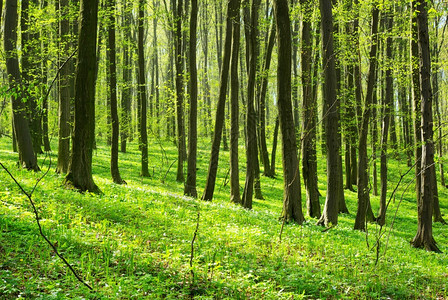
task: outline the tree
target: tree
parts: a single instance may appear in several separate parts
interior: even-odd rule
[[[299,166],[293,115],[293,110],[291,100],[291,41],[291,26],[289,16],[289,9],[287,0],[276,0],[274,3],[274,12],[276,20],[277,32],[278,54],[277,85],[278,105],[280,125],[282,134],[283,156],[282,165],[283,163],[284,187],[283,212],[283,218],[288,221],[292,220],[302,225],[304,219],[301,204],[301,197],[298,172]]]
[[[239,8],[239,0],[229,0],[227,8],[226,28],[226,32],[224,44],[224,52],[220,76],[219,93],[215,119],[215,126],[211,150],[211,155],[208,170],[205,190],[202,197],[203,200],[212,201],[215,186],[216,176],[218,164],[221,136],[224,123],[225,104],[229,72],[231,52],[232,30],[232,22],[234,22]]]
[[[175,55],[176,77],[176,104],[177,126],[177,138],[178,154],[177,182],[184,182],[183,167],[183,162],[186,157],[186,149],[184,118],[184,107],[183,100],[184,102],[183,69],[183,46],[182,27],[182,23],[183,1],[178,1],[174,17],[176,25],[175,46]]]
[[[140,137],[142,157],[141,166],[141,175],[145,177],[149,177],[148,162],[148,155],[147,132],[147,107],[146,84],[145,66],[144,47],[144,16],[145,2],[144,0],[140,0],[139,3],[138,33],[138,90],[139,100],[141,108],[139,118],[140,116]]]
[[[115,4],[115,0],[107,0],[108,12],[108,43],[107,51],[109,62],[109,70],[108,74],[109,84],[110,112],[112,129],[111,142],[111,166],[110,164],[112,178],[114,183],[121,184],[125,183],[123,179],[121,178],[118,166],[119,129],[119,125],[117,97],[117,82],[116,59],[115,25],[115,15],[116,11]]]
[[[376,59],[378,43],[378,37],[379,9],[375,6],[372,11],[372,23],[371,32],[372,40],[369,58],[369,69],[366,95],[365,102],[365,107],[363,111],[362,116],[359,139],[359,149],[358,172],[358,179],[357,183],[358,187],[358,205],[354,228],[358,230],[364,231],[366,226],[366,216],[370,215],[371,210],[369,194],[368,178],[368,168],[367,141],[368,131],[373,102],[376,74],[377,59]]]
[[[96,63],[96,50],[98,11],[98,0],[81,0],[80,5],[78,48],[78,57],[76,70],[75,87],[75,110],[74,131],[72,147],[72,153],[68,173],[65,180],[66,184],[70,185],[82,191],[99,192],[99,189],[93,180],[92,173],[92,152],[94,140],[95,128],[95,97]]]
[[[13,121],[14,133],[17,143],[20,163],[24,168],[35,171],[39,170],[36,157],[33,148],[32,140],[28,120],[26,114],[26,100],[28,96],[22,85],[22,81],[17,54],[17,31],[18,23],[17,0],[6,0],[5,5],[4,34],[4,49],[6,56],[6,68],[10,89],[14,92],[12,98]]]
[[[190,113],[189,117],[188,158],[188,166],[187,177],[185,185],[184,194],[197,198],[196,181],[196,170],[197,148],[197,109],[198,87],[197,78],[196,55],[196,49],[197,37],[196,39],[198,5],[197,0],[191,0],[190,34],[189,47],[190,80],[190,108],[189,106]]]
[[[392,53],[392,38],[389,34],[386,41],[386,57],[387,61],[385,73],[386,87],[384,102],[384,108],[382,125],[381,138],[380,175],[381,186],[380,201],[380,212],[377,221],[381,226],[385,225],[386,212],[387,182],[387,146],[389,131],[391,106],[393,106],[393,86],[392,67],[391,63],[393,58]],[[386,32],[391,32],[393,25],[393,17],[389,11],[389,15],[385,18],[386,26]]]
[[[258,162],[257,139],[256,114],[254,105],[255,103],[255,90],[258,52],[257,50],[258,44],[257,40],[258,36],[258,21],[260,0],[252,0],[250,19],[250,25],[246,23],[246,28],[249,28],[246,33],[247,46],[246,51],[246,56],[249,60],[248,64],[247,98],[246,109],[246,176],[245,185],[242,198],[242,203],[243,207],[250,209],[252,208],[252,202],[256,173],[258,169],[256,165]]]
[[[130,55],[131,41],[131,15],[129,6],[127,1],[124,1],[123,6],[123,69],[122,74],[123,78],[121,105],[121,128],[120,132],[121,136],[121,145],[120,150],[125,153],[127,146],[127,141],[130,135],[131,119],[131,94],[132,72],[132,68],[130,63],[131,59]]]
[[[424,248],[428,251],[440,252],[432,235],[432,220],[434,197],[434,190],[433,185],[435,172],[434,167],[433,119],[432,102],[433,98],[431,86],[431,68],[428,21],[426,2],[422,1],[421,2],[413,1],[413,5],[415,9],[417,23],[418,35],[419,68],[420,78],[421,116],[422,155],[421,162],[421,198],[417,199],[418,203],[418,226],[417,233],[411,243],[413,247],[420,248]]]
[[[313,96],[312,89],[313,85],[312,60],[312,52],[313,42],[311,36],[312,1],[306,0],[300,1],[304,11],[304,17],[302,21],[302,52],[301,56],[302,66],[302,88],[303,102],[302,125],[302,169],[306,191],[306,200],[309,217],[320,218],[321,214],[319,199],[319,192],[317,184],[318,179],[317,174],[316,141],[316,135],[317,105]]]
[[[238,65],[240,41],[240,27],[239,22],[233,22],[232,31],[232,48],[230,68],[231,94],[230,93],[231,110],[230,143],[230,200],[234,203],[240,204],[241,200],[239,182],[239,167],[238,162],[239,158],[238,153],[239,125],[239,86]],[[237,8],[235,18],[235,20],[238,20],[240,15],[239,13],[240,1],[238,0]]]
[[[333,43],[333,17],[331,0],[320,0],[322,35],[322,58],[324,69],[324,87],[323,92],[325,117],[324,121],[325,125],[325,140],[327,159],[327,194],[324,209],[318,224],[328,226],[336,225],[338,221],[338,216],[340,199],[340,186],[342,183],[338,167],[340,156],[339,152],[341,147],[339,137],[339,101],[337,95],[337,89],[335,61]]]

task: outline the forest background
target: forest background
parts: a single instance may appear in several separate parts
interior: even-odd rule
[[[446,110],[445,45],[447,4],[441,1],[418,2],[396,1],[284,1],[113,1],[27,1],[7,0],[2,7],[2,101],[0,123],[2,173],[0,271],[3,278],[0,293],[7,297],[49,295],[56,298],[98,293],[103,296],[206,297],[326,298],[331,297],[446,297],[446,238],[443,214],[447,207],[444,165]],[[81,276],[65,270],[58,256],[68,255]],[[38,231],[48,241],[49,250],[36,235]],[[408,246],[416,247],[439,254],[423,253]]]

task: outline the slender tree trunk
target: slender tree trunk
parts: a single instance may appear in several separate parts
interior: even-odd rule
[[[48,152],[52,150],[51,149],[49,137],[48,118],[48,113],[49,107],[48,98],[45,94],[48,78],[48,74],[47,65],[48,59],[45,53],[47,53],[49,47],[49,43],[48,38],[49,37],[48,30],[44,25],[40,31],[41,36],[47,35],[45,38],[41,39],[41,48],[42,50],[40,54],[41,64],[41,84],[42,106],[42,134],[44,147],[44,151]],[[48,1],[42,1],[40,9],[45,10],[48,5]],[[1,8],[0,11],[1,14]]]
[[[131,96],[132,74],[132,69],[130,57],[130,43],[132,38],[131,35],[131,21],[130,8],[126,0],[123,4],[122,20],[123,24],[123,37],[124,41],[123,50],[123,68],[122,73],[123,83],[121,101],[121,146],[120,148],[121,152],[125,153],[127,149],[127,141],[130,135],[131,117]]]
[[[238,153],[239,125],[239,88],[238,65],[239,56],[240,34],[240,27],[239,22],[234,22],[232,29],[233,30],[232,37],[232,49],[230,70],[231,92],[230,96],[231,108],[230,146],[230,201],[237,204],[241,204],[241,200],[239,182],[239,167],[238,163],[239,157]],[[235,18],[237,20],[240,18],[239,9],[240,4],[238,0],[238,7]]]
[[[393,90],[392,63],[393,58],[392,51],[392,38],[389,34],[386,41],[386,64],[387,68],[385,71],[386,88],[384,100],[384,108],[382,124],[381,139],[380,173],[381,188],[380,199],[380,208],[379,215],[377,219],[377,223],[382,226],[385,226],[387,203],[386,204],[387,192],[387,152],[390,117],[391,106],[393,105]],[[386,24],[386,32],[388,33],[392,32],[393,26],[393,18],[392,13],[390,10],[385,20]]]
[[[7,0],[5,3],[5,12],[4,35],[4,49],[6,57],[6,69],[9,81],[10,88],[19,92],[22,81],[19,66],[19,61],[17,55],[17,33],[18,23],[17,0]],[[12,97],[13,123],[14,131],[18,148],[19,157],[19,161],[22,166],[30,170],[39,170],[35,154],[33,150],[32,140],[29,126],[26,114],[26,107],[21,98],[25,96],[22,91],[18,97]]]
[[[291,25],[289,17],[289,10],[287,0],[276,0],[274,3],[274,13],[276,18],[277,30],[278,55],[277,86],[278,104],[280,125],[282,133],[283,168],[284,182],[283,218],[287,221],[294,221],[301,225],[304,220],[301,203],[301,196],[299,178],[299,165],[293,117],[293,110],[291,100],[291,77],[292,73],[291,66],[291,44],[292,40],[291,35]]]
[[[197,17],[198,5],[197,0],[191,0],[190,34],[189,47],[190,80],[190,94],[189,123],[188,166],[187,177],[185,185],[184,194],[197,198],[196,181],[196,171],[197,149],[197,104],[198,92],[197,73],[196,64],[197,22]]]
[[[58,142],[58,157],[56,171],[58,173],[67,173],[70,159],[70,142],[71,130],[70,123],[71,119],[70,106],[71,99],[70,82],[70,78],[72,74],[70,68],[66,67],[67,68],[62,68],[59,75],[59,105],[58,114],[59,124],[58,129],[59,133]],[[68,17],[69,13],[69,0],[59,0],[59,35],[62,41],[60,45],[60,53],[67,56],[70,49],[70,43],[67,41],[70,34],[70,26]]]
[[[249,40],[247,50],[249,54],[247,90],[246,117],[246,176],[245,185],[242,198],[242,204],[244,208],[252,209],[253,192],[258,160],[257,151],[256,115],[254,104],[255,100],[255,95],[257,56],[258,18],[259,14],[258,12],[261,0],[252,0],[251,10],[250,23],[246,23],[245,27],[249,27],[249,35],[246,35],[246,39]]]
[[[234,22],[239,8],[239,0],[229,0],[227,8],[226,31],[224,46],[224,51],[220,77],[219,96],[216,110],[215,125],[215,129],[213,135],[210,163],[209,164],[205,190],[202,196],[202,200],[212,201],[214,190],[218,165],[220,143],[224,119],[226,96],[229,72],[231,52],[232,28],[232,22]]]
[[[372,27],[371,32],[372,40],[369,58],[370,62],[367,86],[367,90],[364,110],[362,116],[361,126],[359,140],[359,150],[358,173],[358,205],[354,228],[358,230],[365,231],[366,227],[366,217],[370,208],[371,211],[370,203],[368,179],[368,166],[367,143],[367,138],[374,93],[377,59],[376,61],[378,38],[377,34],[378,30],[378,25],[379,11],[377,7],[374,7],[372,13]]]
[[[92,152],[95,133],[95,92],[97,24],[98,0],[81,0],[80,7],[79,29],[78,46],[79,44],[76,76],[75,83],[75,118],[71,160],[69,166],[69,171],[66,177],[66,183],[82,191],[99,192],[99,189],[93,181],[92,172]]]
[[[432,106],[431,73],[431,65],[429,43],[428,20],[426,8],[426,2],[413,2],[413,6],[415,4],[418,34],[419,63],[420,83],[421,107],[422,124],[421,133],[423,143],[422,148],[422,155],[421,166],[422,170],[421,183],[421,199],[418,199],[418,226],[417,233],[411,243],[413,247],[420,248],[424,248],[428,251],[440,252],[432,235],[432,218],[434,198],[434,178],[432,178],[435,174],[434,167],[433,117]]]
[[[184,105],[183,103],[184,99],[183,88],[184,90],[183,81],[183,52],[182,23],[183,1],[177,1],[177,10],[175,16],[176,29],[175,44],[175,54],[176,76],[176,104],[177,126],[177,135],[178,157],[177,163],[178,163],[176,180],[179,182],[184,182],[183,163],[186,157],[186,142],[185,137],[184,114]]]
[[[273,176],[275,176],[276,172],[275,173],[276,168],[275,166],[277,147],[278,136],[279,128],[279,118],[277,115],[274,127],[273,139],[271,157],[271,169],[273,173]]]
[[[320,218],[321,214],[319,199],[319,193],[317,183],[318,178],[317,175],[316,140],[316,119],[317,105],[314,101],[312,90],[313,73],[312,72],[312,52],[313,42],[311,36],[312,1],[308,0],[300,0],[304,11],[304,18],[302,22],[302,53],[301,55],[303,100],[302,127],[302,166],[304,182],[306,190],[306,200],[308,215],[314,218]]]
[[[115,16],[116,12],[115,5],[115,0],[108,0],[107,4],[109,12],[108,29],[108,44],[107,51],[109,63],[109,73],[108,71],[109,83],[110,111],[112,129],[111,140],[111,173],[114,183],[119,184],[125,183],[123,179],[121,178],[118,165],[119,130],[119,126],[117,92],[117,82],[116,59],[115,25]]]
[[[145,2],[144,0],[140,0],[139,3],[138,33],[138,89],[139,100],[141,108],[140,109],[140,137],[142,157],[141,166],[141,176],[146,177],[150,176],[148,168],[148,160],[147,117],[147,107],[146,84],[145,59],[144,54],[144,20]]]
[[[261,74],[261,90],[259,94],[259,107],[258,111],[259,125],[259,136],[260,156],[261,156],[264,168],[264,175],[268,177],[274,177],[271,168],[270,169],[269,154],[267,149],[266,138],[266,97],[268,82],[268,78],[272,54],[273,49],[274,47],[276,32],[274,23],[272,23],[268,42],[265,59],[264,67]]]
[[[421,128],[421,99],[419,70],[418,65],[419,65],[418,46],[418,40],[417,21],[415,16],[412,20],[411,30],[412,34],[411,41],[411,65],[412,69],[413,99],[414,142],[415,171],[416,185],[416,198],[417,200],[421,199],[421,163],[422,151]]]
[[[340,189],[342,186],[342,179],[338,167],[340,156],[339,121],[339,101],[337,95],[337,81],[334,52],[333,43],[333,17],[331,0],[320,0],[321,19],[322,29],[322,57],[324,72],[324,88],[323,92],[324,106],[325,139],[327,158],[327,194],[324,209],[318,224],[328,226],[337,224],[340,200]]]

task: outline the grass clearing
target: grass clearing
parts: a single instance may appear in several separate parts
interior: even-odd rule
[[[62,186],[63,176],[54,173],[53,168],[38,185],[33,197],[38,207],[45,232],[85,280],[95,288],[94,294],[80,284],[55,255],[39,235],[29,203],[5,172],[0,170],[0,299],[28,298],[57,299],[75,298],[134,299],[146,298],[245,299],[443,299],[448,297],[448,236],[446,227],[438,223],[434,224],[434,236],[443,254],[435,254],[411,248],[409,244],[417,230],[417,213],[413,183],[405,189],[413,174],[408,175],[399,188],[395,201],[390,205],[387,217],[387,228],[391,223],[393,215],[399,204],[397,216],[391,234],[381,240],[381,254],[377,266],[375,244],[379,228],[373,224],[368,225],[368,234],[352,230],[356,209],[356,193],[345,191],[346,199],[350,214],[340,215],[338,226],[325,232],[309,217],[304,225],[286,224],[279,243],[279,234],[282,224],[279,218],[282,207],[282,178],[261,178],[264,200],[255,200],[252,212],[229,203],[229,188],[226,183],[228,170],[228,153],[221,151],[214,202],[205,202],[182,196],[183,186],[175,181],[176,163],[176,149],[172,142],[152,140],[150,144],[149,166],[151,178],[140,178],[140,156],[137,146],[131,142],[128,153],[120,153],[120,169],[122,177],[128,184],[124,186],[113,184],[109,172],[109,148],[100,142],[94,152],[93,167],[94,179],[102,191],[102,195],[82,194]],[[10,151],[10,140],[0,137],[0,161],[5,164],[28,192],[43,173],[33,173],[16,168],[17,154]],[[202,193],[205,183],[209,154],[209,142],[201,140],[198,154],[198,193]],[[390,191],[397,184],[400,174],[406,170],[405,159],[389,161]],[[198,212],[200,216],[198,235],[195,244],[193,267],[195,282],[191,286],[190,262],[190,249]],[[319,185],[322,207],[325,200],[325,159],[319,159]],[[448,210],[447,190],[439,190],[442,213]],[[374,213],[378,210],[379,197],[371,197]],[[244,184],[244,155],[241,155],[241,184]],[[281,175],[281,159],[279,151],[277,173]],[[302,186],[304,210],[306,201]],[[52,154],[53,167],[57,156]],[[43,170],[49,165],[46,158]],[[384,255],[387,240],[387,251]]]

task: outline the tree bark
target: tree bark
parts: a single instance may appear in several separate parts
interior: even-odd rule
[[[111,140],[111,166],[110,164],[112,178],[115,184],[121,184],[125,183],[120,174],[118,164],[119,131],[119,126],[117,92],[117,82],[116,59],[115,25],[115,18],[116,10],[115,5],[115,0],[108,0],[107,4],[109,12],[108,19],[108,44],[107,51],[109,62],[109,71],[108,73],[109,81],[110,112],[112,129]]]
[[[421,103],[421,111],[422,121],[421,134],[423,143],[422,148],[422,154],[421,167],[422,171],[421,182],[421,199],[418,199],[418,226],[417,233],[411,243],[413,247],[420,248],[424,248],[428,251],[440,252],[432,235],[432,218],[434,198],[434,190],[433,186],[434,178],[432,178],[435,174],[434,167],[433,117],[432,106],[431,73],[431,67],[428,25],[428,18],[426,8],[426,2],[412,2],[416,10],[416,14],[418,34],[418,43]]]
[[[175,16],[174,16],[176,25],[175,48],[176,83],[176,105],[177,127],[177,147],[178,145],[177,173],[176,180],[179,182],[184,182],[183,163],[186,157],[186,142],[185,137],[184,114],[184,105],[183,103],[184,99],[183,88],[184,90],[183,81],[184,72],[183,69],[183,52],[182,23],[183,1],[178,1]]]
[[[324,106],[325,140],[327,159],[327,194],[323,213],[318,221],[318,225],[331,226],[338,224],[338,217],[340,198],[340,189],[342,185],[342,179],[338,165],[340,158],[340,147],[339,130],[340,126],[339,121],[339,101],[337,95],[337,81],[333,43],[333,17],[331,0],[320,0],[321,19],[322,29],[322,56],[324,72],[324,87],[323,92]]]
[[[77,67],[75,83],[75,118],[71,160],[69,166],[69,171],[66,177],[66,183],[82,191],[99,192],[100,190],[93,181],[92,172],[92,152],[95,133],[95,90],[96,56],[97,24],[98,0],[81,0],[80,7],[79,30],[78,46],[79,44]]]
[[[231,92],[230,96],[231,108],[230,145],[230,201],[237,204],[241,204],[241,199],[239,183],[239,166],[238,162],[239,158],[238,152],[239,126],[239,88],[238,65],[239,56],[240,34],[240,27],[239,22],[234,22],[232,29],[233,30],[232,37],[232,49],[230,70]],[[238,7],[235,18],[237,21],[240,17],[239,9],[240,5],[240,1],[238,0]]]
[[[358,186],[358,204],[355,222],[354,229],[358,230],[365,231],[366,227],[366,217],[371,209],[370,202],[368,180],[368,166],[367,143],[368,128],[372,109],[373,96],[376,78],[376,69],[377,61],[376,57],[377,53],[378,35],[377,37],[379,12],[378,7],[374,7],[372,13],[372,27],[371,31],[372,41],[369,57],[370,62],[367,86],[367,90],[365,104],[365,108],[362,114],[361,126],[359,138],[359,145],[358,178],[357,184]]]
[[[318,180],[317,173],[316,142],[317,104],[314,100],[312,90],[313,73],[312,72],[312,54],[313,42],[311,36],[312,1],[308,0],[301,0],[301,4],[303,8],[304,17],[302,21],[302,55],[301,53],[302,79],[303,110],[302,117],[302,170],[306,192],[306,200],[308,215],[314,218],[320,218],[321,214],[319,199],[319,193],[317,184]]]
[[[147,117],[147,106],[146,83],[145,61],[144,52],[144,13],[145,9],[144,0],[139,0],[138,33],[138,91],[140,106],[140,137],[142,158],[141,163],[141,176],[146,177],[150,176],[148,168],[148,160]]]
[[[231,52],[232,28],[232,22],[234,22],[239,8],[239,0],[230,0],[227,7],[226,30],[224,45],[224,51],[220,77],[219,96],[216,110],[215,121],[215,129],[213,135],[211,154],[206,182],[205,190],[202,196],[202,200],[211,201],[213,197],[217,171],[221,138],[224,119],[226,96],[229,72]]]
[[[196,179],[197,142],[197,102],[198,94],[197,71],[196,65],[197,21],[197,17],[198,5],[197,0],[191,0],[190,34],[189,47],[190,80],[190,102],[189,115],[188,160],[188,166],[187,177],[185,185],[184,194],[197,198]]]
[[[122,74],[123,82],[121,102],[121,128],[120,132],[121,138],[121,144],[120,151],[126,154],[127,148],[127,142],[129,138],[130,134],[131,118],[131,95],[132,73],[132,69],[130,57],[131,29],[131,21],[130,8],[126,0],[123,4],[123,13],[122,11],[124,29],[123,27],[123,38],[125,42],[123,48],[123,67]]]
[[[277,83],[278,106],[279,114],[280,126],[282,134],[282,140],[284,187],[283,210],[283,218],[287,221],[294,221],[301,225],[304,220],[301,203],[301,197],[298,172],[299,166],[292,106],[291,99],[291,44],[292,40],[291,35],[291,25],[289,17],[289,9],[287,0],[276,0],[274,3],[274,13],[276,18],[277,30],[278,56]]]
[[[59,100],[58,117],[59,121],[58,132],[58,156],[56,172],[64,174],[68,172],[70,157],[70,144],[71,128],[70,123],[71,119],[70,108],[71,97],[70,84],[70,78],[72,75],[70,68],[66,67],[67,68],[62,68],[59,75]],[[59,36],[64,43],[61,42],[60,47],[61,54],[68,55],[70,48],[70,43],[67,41],[70,34],[70,26],[68,17],[69,13],[69,0],[59,0]]]
[[[386,88],[384,102],[384,108],[382,124],[381,139],[380,173],[381,190],[380,195],[380,208],[379,215],[377,219],[377,223],[382,226],[385,226],[387,203],[386,204],[387,192],[387,159],[388,135],[389,131],[391,106],[393,105],[393,90],[392,63],[393,58],[392,53],[392,38],[389,34],[386,41],[386,68],[385,72]],[[386,25],[385,29],[387,33],[392,32],[393,26],[393,16],[391,11],[389,11],[385,19]]]
[[[19,157],[19,161],[23,168],[37,171],[39,169],[33,148],[32,139],[26,113],[26,105],[21,98],[25,96],[21,90],[22,80],[19,67],[19,61],[17,55],[17,33],[18,23],[17,0],[7,0],[5,3],[4,41],[4,49],[6,57],[6,69],[8,77],[10,89],[17,92],[17,96],[12,98],[13,122],[14,132],[18,148]]]

